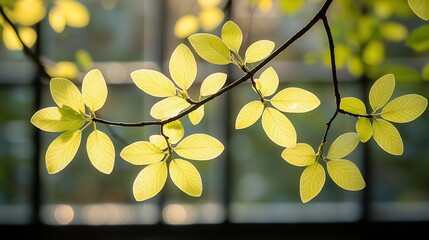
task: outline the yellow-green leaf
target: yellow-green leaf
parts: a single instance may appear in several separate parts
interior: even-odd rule
[[[274,94],[278,87],[279,83],[279,79],[277,74],[273,67],[268,68],[262,72],[259,78],[259,79],[254,80],[258,82],[257,86],[259,86],[259,90],[261,93],[263,97],[269,96],[273,94]]]
[[[208,96],[213,94],[219,91],[225,83],[228,76],[224,73],[214,73],[210,75],[205,79],[204,79],[201,85],[200,94],[202,96]]]
[[[429,0],[408,0],[408,3],[413,12],[420,18],[426,20],[428,20],[429,18]]]
[[[271,41],[267,40],[260,40],[256,42],[255,42],[248,47],[245,53],[245,63],[252,63],[260,61],[268,56],[273,50],[275,46],[275,43]]]
[[[81,140],[82,132],[81,130],[72,131],[66,132],[62,134],[53,141],[49,146],[46,152],[45,157],[46,164],[47,170],[49,174],[54,174],[59,172],[65,168],[72,160],[76,154],[79,148]]]
[[[99,69],[93,69],[86,74],[83,80],[82,85],[82,94],[84,101],[90,112],[94,112],[100,109],[104,104],[107,98],[108,92],[107,86],[104,77]]]
[[[320,100],[312,93],[306,90],[299,88],[294,87],[286,88],[274,95],[270,102],[271,102],[273,106],[279,110],[284,112],[297,113],[302,113],[310,111],[316,108],[320,105]]]
[[[357,166],[352,162],[348,160],[344,159],[340,159],[336,160],[332,160],[327,162],[327,170],[329,175],[334,182],[340,187],[346,190],[355,191],[363,189],[365,186],[365,182]]]
[[[166,162],[157,162],[159,163],[154,163],[147,166],[138,174],[133,184],[133,193],[136,201],[143,201],[153,197],[161,191],[164,186],[167,179],[168,173],[167,166]]]
[[[358,114],[362,115],[366,115],[366,107],[364,103],[359,99],[354,97],[343,97],[345,98],[341,98],[340,105],[340,109],[341,109],[350,113]]]
[[[260,118],[262,114],[264,109],[264,105],[262,102],[258,101],[252,101],[243,106],[241,110],[239,112],[236,119],[235,126],[236,129],[241,129],[246,128],[252,125]]]
[[[182,43],[174,50],[171,56],[169,63],[169,68],[170,74],[173,80],[177,85],[181,89],[186,91],[193,83],[196,77],[197,71],[197,67],[195,59],[191,51],[186,45]]]
[[[357,121],[355,126],[356,130],[360,137],[360,141],[364,143],[368,141],[372,136],[373,133],[372,126],[371,122],[369,118],[360,117]]]
[[[409,122],[414,120],[422,114],[425,110],[427,106],[427,99],[419,95],[415,94],[408,94],[396,98],[386,104],[384,108],[382,109],[381,116],[385,119],[389,121],[400,123],[404,123]]]
[[[146,93],[153,96],[158,97],[167,97],[176,95],[176,88],[172,81],[163,74],[159,72],[154,70],[144,69],[139,69],[141,70],[136,70],[131,73],[131,77],[136,86]]]
[[[20,51],[24,48],[23,47],[12,27],[3,25],[3,43],[5,44],[6,48],[12,51]],[[36,41],[37,39],[37,34],[35,30],[29,27],[19,27],[18,30],[19,35],[27,47],[32,47]]]
[[[417,52],[421,52],[425,51],[429,49],[429,41],[428,37],[429,25],[425,24],[414,29],[406,40],[405,45],[413,49],[413,50]]]
[[[392,95],[395,87],[395,78],[393,74],[386,74],[378,79],[372,86],[369,93],[369,99],[370,105],[373,111],[374,112],[383,107],[388,101]]]
[[[51,132],[58,132],[71,131],[79,129],[85,122],[82,116],[76,112],[72,109],[68,108],[49,107],[41,109],[34,113],[30,120],[31,123],[38,128],[44,131]]]
[[[385,120],[379,119],[374,119],[372,123],[373,129],[373,138],[382,149],[387,152],[393,155],[402,155],[403,151],[403,144],[401,136],[398,130],[389,122]]]
[[[297,143],[295,147],[293,148],[288,148],[284,149],[281,155],[282,158],[289,163],[295,166],[300,166],[298,167],[306,166],[310,165],[314,163],[316,159],[316,156],[313,148],[309,145],[305,143]]]
[[[198,18],[194,15],[190,14],[186,14],[178,19],[175,24],[174,29],[174,33],[176,37],[181,38],[185,38],[194,33],[198,31],[199,25]]]
[[[177,115],[183,110],[189,107],[191,105],[186,100],[180,97],[176,96],[172,96],[164,99],[154,104],[151,109],[150,114],[150,115],[156,119],[163,120],[173,117]]]
[[[31,26],[42,20],[45,17],[46,13],[46,9],[44,1],[36,0],[21,0],[19,1],[13,1],[13,5],[14,7],[12,12],[13,20],[21,25],[27,26]]]
[[[215,64],[222,65],[227,64],[231,62],[230,57],[230,51],[225,43],[218,37],[212,34],[202,33],[198,33],[192,35],[188,37],[188,39],[196,52],[202,58],[208,62]]]
[[[88,156],[93,166],[102,173],[109,174],[111,173],[114,167],[115,157],[115,151],[114,146],[110,138],[103,132],[98,130],[94,130],[88,137],[86,147]]]
[[[201,106],[195,110],[189,113],[188,116],[190,121],[193,125],[197,125],[203,119],[204,115],[204,105]]]
[[[297,136],[296,132],[294,127],[288,118],[280,112],[273,108],[269,107],[264,110],[262,117],[262,125],[265,132],[270,139],[275,143],[280,146],[293,148],[296,146]]]
[[[175,120],[175,121],[168,123],[163,126],[163,132],[168,138],[170,143],[175,144],[183,138],[185,130],[180,120]]]
[[[90,15],[88,10],[83,4],[78,1],[62,0],[57,0],[55,3],[56,6],[60,8],[66,22],[66,24],[72,27],[79,28],[86,26],[89,23],[90,19]]]
[[[208,160],[213,159],[220,155],[223,152],[224,148],[223,144],[218,140],[210,135],[204,134],[192,134],[179,142],[175,148],[175,152],[180,156],[184,158],[195,160]]]
[[[228,20],[223,26],[221,32],[221,36],[223,41],[230,50],[236,52],[234,53],[239,53],[239,50],[242,43],[243,35],[241,30],[239,26],[232,21]]]
[[[212,7],[214,8],[205,8],[201,10],[198,16],[200,26],[204,32],[210,32],[216,29],[222,22],[224,18],[224,13],[221,8],[216,7]]]
[[[164,136],[160,135],[151,135],[149,138],[150,143],[154,144],[156,146],[160,149],[163,150],[167,148],[168,147],[167,142],[167,141]]]
[[[391,41],[397,41],[395,42],[403,41],[408,35],[408,30],[406,26],[405,25],[398,22],[386,22],[381,25],[380,30],[383,37]]]
[[[380,65],[383,61],[385,57],[385,46],[383,42],[379,39],[371,39],[365,46],[362,52],[362,58],[365,63],[372,66],[376,66]]]
[[[202,192],[202,180],[200,175],[198,171],[193,164],[188,161],[181,159],[175,159],[170,163],[169,168],[170,178],[179,189],[190,196],[197,197],[201,196]]]
[[[139,141],[131,144],[122,149],[120,156],[125,160],[135,165],[146,165],[155,163],[161,161],[165,155],[163,151],[156,145],[151,142],[143,141]],[[161,136],[163,141],[165,142],[165,139]],[[155,139],[151,139],[152,141]],[[161,139],[158,140],[161,141]]]
[[[70,80],[63,78],[52,78],[50,82],[50,90],[52,98],[59,107],[63,108],[67,106],[71,108],[77,112],[83,114],[85,111],[83,98],[79,90]]]
[[[304,203],[308,202],[319,194],[323,187],[325,183],[326,176],[324,168],[318,163],[313,163],[305,168],[300,178],[300,193],[301,201]]]
[[[331,145],[329,149],[326,157],[329,159],[340,159],[346,156],[352,152],[356,148],[360,141],[360,137],[359,134],[352,132],[348,132],[350,133],[345,133],[336,138],[334,141]]]

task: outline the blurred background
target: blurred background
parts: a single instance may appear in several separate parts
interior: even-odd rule
[[[0,96],[2,104],[0,111],[0,224],[16,226],[38,224],[53,226],[74,225],[84,226],[105,225],[166,225],[274,223],[428,222],[429,218],[429,115],[427,111],[413,122],[396,125],[404,141],[404,155],[395,157],[381,150],[373,140],[359,146],[348,158],[357,164],[366,181],[366,188],[357,192],[344,191],[328,179],[320,194],[304,205],[299,198],[299,179],[303,169],[287,164],[280,156],[282,149],[267,138],[259,121],[251,127],[241,130],[234,130],[235,118],[243,105],[257,98],[249,84],[243,84],[206,105],[206,118],[197,126],[192,126],[186,117],[183,121],[186,133],[203,132],[218,138],[226,147],[224,153],[215,160],[195,163],[203,178],[203,195],[198,198],[189,197],[168,181],[161,193],[146,202],[135,202],[132,192],[132,183],[143,166],[134,166],[119,157],[119,150],[132,142],[144,140],[160,130],[156,127],[126,128],[97,125],[113,139],[117,150],[115,168],[110,175],[101,174],[90,163],[83,144],[72,162],[60,173],[49,175],[45,166],[44,155],[49,144],[58,134],[38,131],[29,121],[37,109],[53,105],[48,86],[48,79],[39,76],[36,65],[24,54],[4,19],[0,17]],[[168,0],[162,1],[140,0],[96,0],[74,1],[1,0],[2,8],[19,28],[29,45],[45,65],[49,75],[69,78],[79,86],[85,73],[91,68],[99,68],[108,83],[109,94],[106,103],[99,113],[105,119],[128,122],[151,120],[149,112],[156,99],[145,94],[134,85],[130,77],[132,71],[144,68],[155,69],[168,75],[168,61],[173,50],[180,43],[190,45],[186,37],[197,32],[208,32],[218,35],[224,22],[231,19],[241,27],[244,37],[241,51],[257,40],[266,39],[275,42],[277,48],[305,25],[325,2],[318,0]],[[415,16],[406,1],[373,0],[369,1],[338,0],[333,3],[328,12],[328,17],[334,37],[341,96],[352,96],[367,101],[368,89],[375,80],[388,72],[396,75],[396,87],[393,97],[414,92],[429,98],[429,64],[427,22]],[[325,131],[325,125],[335,111],[335,105],[326,34],[320,21],[306,34],[271,62],[281,81],[280,89],[292,86],[312,91],[322,102],[316,110],[303,114],[286,114],[298,130],[298,142],[306,142],[317,148]],[[194,89],[198,92],[200,82],[212,72],[228,72],[228,81],[233,81],[244,75],[235,66],[210,65],[195,54],[198,64],[198,75]],[[331,141],[342,133],[354,131],[355,118],[341,114],[336,118],[328,135]]]

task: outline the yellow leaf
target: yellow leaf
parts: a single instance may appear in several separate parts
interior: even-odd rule
[[[201,196],[202,192],[202,182],[201,177],[197,169],[189,162],[185,160],[179,159],[175,159],[170,162],[169,169],[170,177],[176,186],[185,193],[191,196],[196,197]]]
[[[385,55],[385,49],[384,45],[382,41],[378,39],[375,39],[368,42],[363,50],[362,57],[363,61],[369,65],[373,66],[377,66],[381,64],[383,62]]]
[[[160,149],[162,150],[167,149],[168,145],[167,146],[167,141],[164,136],[160,135],[151,135],[149,138],[150,143],[154,144],[156,146]]]
[[[204,79],[201,85],[200,91],[200,95],[203,96],[208,96],[218,92],[226,82],[227,76],[225,73],[213,73]]]
[[[360,117],[357,121],[355,126],[356,130],[360,137],[360,141],[364,143],[368,141],[372,136],[373,133],[372,126],[371,122],[369,118]]]
[[[88,137],[86,147],[88,156],[93,166],[102,173],[109,174],[111,173],[114,167],[115,157],[115,151],[114,146],[110,138],[103,132],[98,130],[94,130]]]
[[[49,23],[56,33],[62,33],[66,26],[66,20],[64,17],[62,10],[58,7],[54,6],[49,12],[49,16],[48,17]]]
[[[285,148],[281,154],[281,157],[286,161],[292,165],[301,167],[304,166],[308,166],[314,163],[316,159],[316,156],[314,151],[312,147],[309,145],[305,143],[297,143],[295,147],[293,148]]]
[[[138,174],[133,184],[133,193],[136,201],[143,201],[153,197],[161,191],[164,186],[167,179],[168,173],[167,166],[166,162],[160,162],[158,163],[154,163],[147,166]]]
[[[74,79],[77,77],[79,72],[78,68],[74,62],[66,61],[60,61],[55,64],[53,68],[46,69],[49,74],[49,75],[55,78],[59,78]]]
[[[244,106],[242,108],[238,114],[236,119],[235,126],[236,129],[241,129],[246,128],[252,125],[260,118],[262,114],[264,109],[264,105],[262,102],[258,101],[253,101],[248,103]]]
[[[197,73],[197,67],[195,59],[191,51],[186,45],[182,43],[174,50],[171,56],[169,63],[169,68],[170,74],[173,80],[177,85],[181,89],[186,91],[190,87],[194,81]]]
[[[131,144],[122,149],[120,156],[125,160],[135,165],[146,165],[155,163],[161,161],[165,155],[163,151],[156,145],[150,142],[144,141],[139,141]],[[162,136],[162,140],[166,141]]]
[[[327,162],[327,170],[329,175],[334,182],[340,187],[346,190],[355,191],[363,189],[365,186],[365,182],[357,166],[352,162],[348,160],[344,159],[340,159],[336,160],[332,160]]]
[[[133,71],[130,75],[132,79],[136,86],[146,93],[153,96],[158,97],[167,97],[176,95],[176,88],[172,81],[163,74],[155,70],[143,69]]]
[[[180,141],[174,149],[176,153],[180,156],[184,158],[195,160],[210,160],[215,158],[223,152],[224,148],[223,144],[218,140],[210,135],[204,134],[192,134]]]
[[[192,34],[193,34],[198,31],[199,25],[199,21],[197,17],[193,15],[189,14],[188,14],[179,18],[175,24],[174,29],[174,33],[176,37],[181,38],[185,38]]]
[[[93,69],[86,74],[83,80],[82,87],[82,94],[84,101],[90,112],[94,112],[100,109],[104,104],[107,98],[108,92],[106,83],[101,71],[97,69]]]
[[[52,98],[59,107],[63,108],[67,106],[71,108],[80,114],[84,114],[85,111],[83,98],[79,90],[70,80],[63,78],[52,78],[50,82],[50,90]]]
[[[397,42],[402,41],[407,38],[408,34],[408,30],[406,26],[400,23],[396,22],[388,22],[383,24],[380,28],[381,32],[384,38],[388,39],[391,41],[395,41]]]
[[[18,0],[14,2],[13,17],[14,21],[21,25],[26,26],[31,26],[37,23],[42,20],[45,16],[46,14],[46,8],[44,4],[44,1],[40,0]]]
[[[373,111],[374,112],[383,107],[389,100],[393,93],[395,86],[395,79],[393,74],[386,74],[378,79],[372,86],[369,93],[369,99],[370,105]]]
[[[204,105],[201,106],[195,110],[189,113],[188,116],[190,121],[193,125],[197,125],[203,119],[204,115]]]
[[[215,64],[222,65],[228,64],[231,62],[230,57],[230,51],[224,42],[218,37],[214,35],[205,33],[199,33],[191,35],[188,39],[196,52],[202,58],[208,62]]]
[[[302,9],[306,2],[305,0],[294,0],[292,1],[280,1],[280,8],[282,11],[283,12],[287,14],[295,14],[299,12]]]
[[[269,67],[261,73],[260,78],[255,80],[258,82],[259,89],[263,97],[269,96],[273,94],[274,94],[278,87],[279,83],[279,79],[277,74],[273,67]]]
[[[384,108],[382,109],[381,116],[385,119],[389,121],[400,123],[404,123],[409,122],[414,120],[422,114],[425,110],[427,106],[427,99],[419,95],[415,94],[408,94],[396,98],[386,104]]]
[[[168,138],[170,143],[175,144],[183,138],[184,134],[184,128],[180,120],[175,120],[175,121],[168,123],[163,126],[163,132]]]
[[[216,29],[222,22],[224,18],[224,13],[221,9],[217,8],[209,8],[205,9],[202,9],[200,12],[198,17],[199,21],[201,27],[204,32],[210,32]]]
[[[3,31],[3,41],[7,49],[11,50],[12,51],[18,51],[22,50],[23,47],[21,43],[13,30],[10,26],[4,26]],[[36,41],[37,39],[37,34],[34,29],[27,27],[21,27],[18,29],[18,33],[23,41],[27,47],[32,47]]]
[[[172,96],[164,99],[154,104],[151,109],[150,114],[150,115],[156,119],[163,120],[173,117],[177,115],[183,110],[189,107],[191,105],[186,100],[180,97],[174,96]]]
[[[403,144],[401,136],[398,130],[389,122],[385,120],[379,119],[374,119],[372,123],[373,129],[373,138],[382,149],[387,152],[393,155],[402,155],[403,151]]]
[[[359,134],[352,132],[348,132],[350,133],[345,133],[336,138],[332,144],[331,145],[329,149],[326,157],[329,159],[340,159],[346,156],[352,152],[357,146],[359,144],[360,138]]]
[[[87,8],[81,3],[79,1],[63,0],[56,0],[55,5],[61,9],[62,13],[67,24],[69,26],[77,28],[85,27],[89,23],[90,19],[90,15]]]
[[[359,99],[354,97],[343,97],[345,98],[341,98],[340,105],[340,109],[344,110],[350,113],[358,114],[362,115],[366,115],[366,107],[364,103]]]
[[[243,35],[241,30],[239,26],[232,21],[230,20],[223,25],[221,32],[221,37],[223,41],[230,50],[233,51],[238,54],[242,43]]]
[[[271,41],[267,40],[260,40],[256,42],[255,42],[248,47],[245,53],[245,63],[252,63],[260,61],[268,56],[273,50],[275,46],[275,43]]]
[[[49,174],[54,174],[59,172],[65,168],[72,160],[76,154],[80,144],[81,140],[82,130],[72,131],[66,132],[62,134],[53,141],[49,146],[45,155],[46,165]]]
[[[211,8],[218,6],[221,1],[222,0],[198,0],[198,3],[199,5],[202,9]]]
[[[300,193],[301,201],[304,203],[308,202],[318,195],[322,189],[325,183],[326,176],[324,168],[318,163],[313,163],[305,168],[300,178]]]
[[[269,107],[265,109],[262,115],[262,125],[265,132],[270,139],[279,146],[295,148],[297,137],[296,132],[294,127],[288,118],[280,112],[273,108]]]
[[[300,88],[290,87],[286,88],[274,95],[270,102],[271,102],[273,106],[279,110],[284,112],[297,113],[302,113],[310,111],[316,108],[320,105],[320,100],[312,93],[306,90]]]
[[[79,129],[85,122],[82,116],[77,113],[73,110],[68,108],[49,107],[41,109],[34,113],[30,120],[31,123],[38,128],[44,131],[51,132],[58,132],[71,131]]]
[[[429,18],[429,0],[408,0],[408,3],[413,12],[420,18],[424,20],[428,20]]]

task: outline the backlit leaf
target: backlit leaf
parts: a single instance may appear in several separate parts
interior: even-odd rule
[[[213,73],[204,79],[201,85],[200,94],[202,96],[208,96],[218,92],[223,86],[225,84],[227,77],[228,76],[224,73]]]
[[[167,166],[166,162],[160,162],[158,163],[154,163],[147,166],[138,174],[133,184],[133,193],[136,201],[143,201],[153,197],[161,191],[164,186],[167,179],[168,173]]]
[[[167,141],[164,136],[160,135],[151,135],[149,138],[150,143],[154,144],[156,146],[160,149],[163,150],[167,148],[168,147],[167,142]]]
[[[238,113],[235,124],[235,128],[237,129],[241,129],[246,128],[254,124],[261,116],[264,109],[264,105],[262,102],[258,101],[252,101],[243,106],[239,113]]]
[[[385,47],[382,41],[378,39],[374,39],[368,42],[363,50],[362,57],[363,61],[369,65],[376,66],[380,65],[383,61],[385,56]]]
[[[423,25],[419,27],[418,27],[411,32],[409,36],[405,42],[405,45],[412,48],[413,50],[417,52],[421,52],[425,51],[429,49],[429,32],[428,34],[429,29],[429,25]]]
[[[210,8],[213,8],[219,5],[219,3],[223,0],[199,0],[197,1],[199,5],[202,9]]]
[[[265,132],[270,139],[279,146],[288,147],[294,148],[296,144],[297,138],[296,132],[294,127],[288,118],[280,112],[273,108],[269,107],[264,110],[262,117],[262,125]]]
[[[381,27],[380,26],[381,33],[383,37],[391,41],[400,41],[405,40],[408,34],[408,30],[406,26],[398,22],[386,22],[388,23],[383,23]]]
[[[373,133],[372,126],[371,122],[369,118],[359,117],[356,123],[356,130],[360,137],[360,141],[364,143],[368,141],[372,136]]]
[[[175,144],[180,140],[183,138],[185,130],[180,120],[175,120],[175,121],[168,123],[163,126],[163,132],[168,138],[170,143]]]
[[[31,26],[42,20],[45,17],[46,13],[46,8],[44,4],[44,1],[40,0],[17,0],[19,1],[13,1],[14,3],[13,13],[12,11],[14,21],[24,26]]]
[[[287,14],[293,14],[297,13],[302,9],[306,2],[305,0],[294,0],[290,1],[281,1],[279,2],[281,11]]]
[[[260,40],[256,42],[255,42],[248,47],[245,53],[245,63],[252,63],[260,61],[267,57],[273,50],[275,46],[275,43],[271,41],[267,40]]]
[[[392,95],[395,87],[395,78],[393,74],[386,74],[378,79],[372,86],[369,93],[369,100],[371,107],[373,111],[374,112],[383,107],[388,101]]]
[[[201,196],[202,192],[202,182],[201,177],[198,171],[193,164],[185,160],[181,159],[174,159],[169,166],[169,171],[171,179],[177,187],[185,193],[191,196],[197,197]]]
[[[177,115],[183,110],[189,107],[191,105],[186,100],[180,97],[174,96],[163,99],[153,105],[150,111],[150,115],[156,119],[163,120],[170,118]]]
[[[58,132],[71,131],[79,129],[85,122],[82,116],[73,110],[69,108],[64,108],[64,109],[57,107],[47,107],[49,108],[44,108],[37,111],[31,118],[30,122],[35,126],[40,129],[44,131],[51,132]]]
[[[239,26],[232,21],[227,21],[223,26],[222,28],[221,35],[223,41],[230,50],[236,52],[234,53],[238,53],[242,43],[243,35],[241,30]]]
[[[309,145],[305,143],[297,143],[295,147],[293,148],[288,148],[284,149],[281,155],[282,158],[289,163],[295,166],[300,166],[298,167],[306,166],[310,165],[314,163],[316,159],[316,156],[313,148]]]
[[[191,51],[186,45],[182,43],[174,50],[171,56],[169,63],[169,68],[170,74],[173,80],[177,85],[177,86],[183,90],[187,90],[191,86],[195,79],[197,72],[197,67],[195,59]]]
[[[340,187],[346,190],[355,191],[363,189],[365,186],[365,182],[357,166],[352,162],[348,160],[344,159],[340,159],[336,160],[332,160],[327,162],[327,170],[329,175],[334,182]]]
[[[427,20],[429,19],[429,0],[408,0],[408,3],[410,7],[416,15],[422,19]]]
[[[208,62],[215,64],[222,65],[228,64],[231,62],[230,57],[230,51],[225,43],[218,37],[214,35],[205,33],[199,33],[191,35],[188,39],[196,52],[202,58]]]
[[[181,38],[185,38],[192,34],[193,34],[198,31],[199,25],[199,21],[197,17],[191,14],[187,14],[179,18],[176,22],[174,28],[174,33],[176,37]]]
[[[345,98],[341,98],[340,105],[340,109],[347,111],[347,112],[362,115],[366,115],[366,107],[364,103],[359,99],[354,97],[343,97]]]
[[[282,90],[272,97],[271,102],[274,107],[281,111],[285,112],[296,113],[302,113],[310,111],[316,108],[320,105],[320,100],[312,93],[306,90],[299,88],[294,87],[290,87]]]
[[[352,132],[348,132],[350,133],[345,133],[336,138],[334,141],[331,145],[329,149],[326,157],[329,159],[340,159],[346,156],[352,152],[356,148],[360,141],[360,137],[359,134]]]
[[[201,106],[195,110],[189,113],[188,116],[190,121],[193,125],[197,125],[203,119],[204,115],[204,105]]]
[[[71,108],[77,112],[83,114],[85,111],[83,98],[79,90],[70,80],[63,78],[52,78],[50,82],[50,90],[52,98],[59,107],[63,108],[67,106]]]
[[[22,50],[23,47],[17,36],[13,30],[12,27],[3,25],[3,43],[5,44],[6,48],[12,51],[18,51]],[[29,27],[21,27],[17,30],[21,38],[22,39],[26,46],[31,47],[33,46],[37,39],[37,34],[35,30]]]
[[[82,95],[85,103],[91,112],[94,112],[100,109],[104,104],[107,98],[108,92],[107,86],[104,78],[100,70],[96,69],[93,69],[86,74],[83,80],[82,85]]]
[[[273,94],[274,94],[278,87],[279,83],[279,79],[277,74],[273,67],[269,67],[261,73],[260,78],[255,80],[258,82],[259,89],[263,97],[269,96]]]
[[[304,203],[308,202],[319,194],[323,187],[325,183],[326,176],[324,168],[318,163],[313,163],[313,164],[306,167],[302,173],[300,179],[300,193],[301,201]]]
[[[179,142],[175,148],[175,152],[180,156],[184,158],[195,160],[208,160],[213,159],[220,155],[223,152],[224,148],[223,144],[218,140],[210,135],[204,134],[192,134]]]
[[[386,104],[386,106],[382,109],[381,116],[385,119],[392,122],[403,123],[409,122],[414,120],[422,114],[425,110],[427,106],[427,99],[419,95],[415,94],[408,94],[396,98]]]
[[[72,79],[76,79],[78,75],[79,71],[79,70],[75,63],[70,61],[60,61],[55,63],[53,67],[51,67],[46,71],[50,74],[49,75],[55,78],[59,77],[61,78]]]
[[[216,29],[222,22],[224,18],[224,13],[221,9],[217,8],[207,8],[201,10],[198,16],[200,26],[204,32],[210,32]]]
[[[143,69],[133,71],[130,75],[132,79],[136,86],[146,93],[153,96],[158,97],[167,97],[176,95],[176,88],[172,81],[163,74],[155,70]]]
[[[90,15],[88,10],[83,4],[78,1],[62,0],[56,0],[55,5],[61,9],[62,13],[67,24],[69,26],[77,28],[85,27],[89,23],[90,19]]]
[[[146,165],[155,163],[161,161],[164,157],[164,152],[156,145],[151,142],[143,141],[139,141],[131,144],[122,149],[120,156],[125,160],[135,165]],[[165,139],[161,136],[163,138],[158,141],[163,140],[165,143]]]
[[[49,23],[54,30],[55,32],[60,33],[65,29],[67,22],[66,24],[66,20],[64,17],[63,12],[59,7],[55,6],[53,6],[49,13],[48,17]]]
[[[103,132],[98,130],[94,130],[88,137],[86,147],[88,156],[93,166],[102,173],[109,174],[111,173],[114,167],[115,157],[115,151],[114,146],[110,138]]]
[[[54,174],[59,172],[65,168],[72,160],[76,154],[79,148],[81,140],[82,132],[81,130],[72,131],[66,132],[62,134],[53,141],[49,146],[46,152],[45,157],[47,170],[49,174]]]
[[[403,151],[403,144],[401,136],[398,130],[389,122],[385,120],[379,119],[374,119],[372,123],[373,129],[373,138],[382,149],[387,152],[393,155],[402,155]]]

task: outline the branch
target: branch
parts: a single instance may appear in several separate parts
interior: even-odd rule
[[[230,90],[241,84],[254,76],[254,74],[266,65],[282,52],[288,48],[292,44],[310,30],[319,20],[324,18],[329,7],[334,0],[326,0],[322,7],[316,14],[302,29],[297,32],[277,49],[271,53],[271,54],[243,76],[239,79],[226,86],[220,90],[216,93],[196,103],[192,106],[179,114],[171,118],[161,121],[143,121],[131,123],[110,121],[102,119],[95,117],[91,120],[101,123],[116,126],[137,127],[152,125],[164,125],[168,123],[179,119],[185,116],[203,105],[208,102]]]

